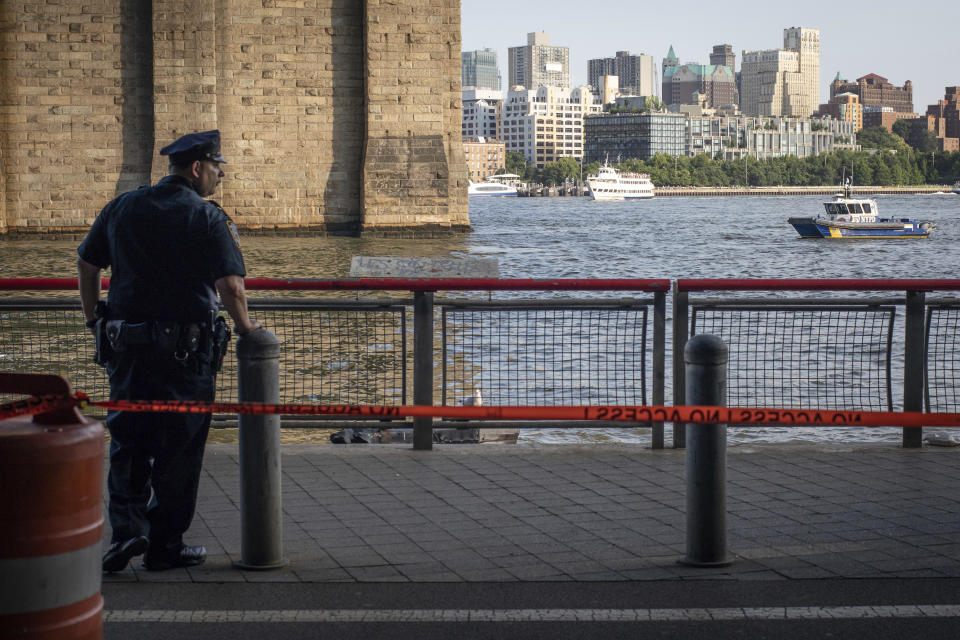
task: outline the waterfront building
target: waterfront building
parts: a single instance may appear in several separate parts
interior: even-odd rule
[[[839,71],[830,86],[830,97],[845,93],[852,93],[859,96],[859,100],[864,109],[873,108],[889,108],[894,112],[908,114],[913,114],[912,87],[911,81],[907,80],[901,88],[889,83],[887,79],[872,73],[858,78],[853,82],[848,82],[840,77]]]
[[[594,101],[592,92],[589,86],[584,85],[570,90],[558,87],[541,87],[535,90],[527,89],[515,89],[508,92],[502,111],[502,137],[507,150],[521,153],[528,162],[541,169],[547,164],[565,157],[581,158],[583,154],[583,131],[585,115],[600,112],[603,107]]]
[[[829,102],[825,104],[821,104],[817,112],[821,115],[828,115],[833,118],[839,120],[854,122],[856,126],[856,130],[859,131],[863,128],[863,108],[860,102],[860,98],[856,93],[847,92],[834,95],[831,97]]]
[[[485,89],[501,91],[501,77],[498,64],[496,51],[486,48],[481,50],[470,51],[461,53],[461,59],[462,87],[467,88]]]
[[[643,54],[631,55],[629,51],[617,51],[614,58],[602,58],[588,60],[588,82],[597,94],[602,94],[601,78],[606,75],[618,76],[619,92],[624,95],[651,96],[655,93],[654,81],[655,75],[655,64],[652,56]]]
[[[819,30],[801,27],[792,27],[784,30],[784,49],[753,51],[743,50],[741,61],[740,105],[744,114],[755,116],[773,116],[808,117],[815,112],[819,103],[819,61],[820,41]]]
[[[584,162],[614,162],[618,159],[636,158],[643,160],[649,159],[658,154],[684,155],[686,146],[686,117],[682,114],[655,112],[653,113],[606,113],[587,116],[584,120]]]
[[[729,117],[709,116],[705,117],[690,117],[687,155],[694,156],[705,153],[714,157],[733,159],[749,156],[758,159],[786,156],[805,158],[842,149],[857,150],[855,123],[826,117],[818,118],[754,117],[747,116]]]
[[[500,125],[503,96],[502,92],[485,89],[464,89],[462,93],[462,111],[461,134],[464,139],[473,139],[479,137],[490,139],[500,139]]]
[[[470,180],[477,182],[481,181],[487,177],[498,173],[505,168],[505,146],[502,141],[490,140],[480,137],[462,141]]]
[[[570,88],[569,57],[569,47],[550,46],[550,36],[546,32],[528,33],[526,46],[508,48],[509,82],[510,88],[521,86],[529,90],[536,90],[542,86]]]
[[[689,112],[644,114],[632,113],[606,114],[586,117],[584,125],[584,162],[590,162],[629,158],[648,159],[657,153],[690,156],[705,154],[714,158],[735,159],[746,156],[761,159],[783,156],[809,157],[842,149],[857,150],[855,123],[831,118],[797,118],[702,115]]]

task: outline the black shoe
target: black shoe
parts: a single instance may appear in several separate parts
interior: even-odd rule
[[[149,542],[147,537],[143,536],[139,536],[124,541],[112,543],[108,549],[104,554],[102,564],[102,570],[109,573],[118,572],[126,568],[131,558],[143,554],[148,548]]]
[[[149,571],[161,571],[176,568],[190,567],[200,565],[205,561],[207,553],[203,546],[182,546],[176,549],[162,549],[158,551],[149,550],[143,557],[143,567]]]

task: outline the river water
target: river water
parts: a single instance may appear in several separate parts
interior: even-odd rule
[[[474,198],[470,203],[471,233],[446,239],[382,239],[246,236],[242,241],[249,277],[288,278],[335,278],[348,276],[352,256],[483,257],[497,258],[501,278],[956,278],[960,272],[960,195],[877,196],[881,215],[914,217],[934,221],[938,226],[929,240],[829,241],[801,240],[785,220],[790,216],[820,212],[824,196],[661,197],[646,201],[596,202],[583,198]],[[76,240],[61,240],[0,238],[0,277],[75,277]],[[731,442],[809,440],[842,442],[866,439],[896,441],[900,438],[898,429],[871,430],[866,436],[859,430],[831,429],[809,430],[776,428],[768,429],[731,430]],[[593,429],[576,432],[555,430],[523,432],[521,438],[541,442],[649,441],[648,430]],[[902,310],[898,312],[898,327],[902,327]]]

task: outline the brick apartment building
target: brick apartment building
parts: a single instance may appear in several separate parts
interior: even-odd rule
[[[505,167],[505,145],[502,141],[490,140],[481,137],[477,137],[472,139],[463,141],[464,150],[470,179],[476,182],[480,181],[487,177],[495,174]]]
[[[941,151],[960,151],[960,86],[945,87],[945,96],[935,104],[928,106],[925,114],[919,118],[920,123],[936,135],[939,141],[939,147]]]
[[[872,73],[858,78],[853,83],[840,78],[839,72],[830,86],[830,95],[831,99],[838,95],[845,93],[852,93],[858,96],[860,103],[864,108],[879,107],[890,107],[895,113],[913,114],[912,83],[908,79],[901,88],[891,84],[886,78]]]

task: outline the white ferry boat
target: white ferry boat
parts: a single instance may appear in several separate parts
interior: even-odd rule
[[[517,187],[519,184],[520,175],[505,173],[487,177],[482,183],[475,183],[470,181],[468,187],[468,197],[514,197],[518,195]]]
[[[588,176],[587,182],[592,200],[613,200],[646,199],[654,197],[654,186],[650,179],[648,174],[626,172],[622,173],[606,163],[598,169],[597,174]]]

